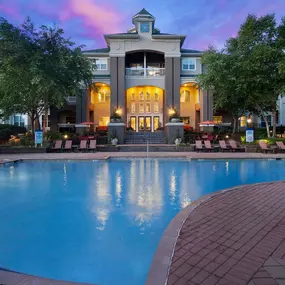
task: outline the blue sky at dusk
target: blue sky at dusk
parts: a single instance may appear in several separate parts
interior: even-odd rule
[[[210,44],[222,47],[226,39],[235,35],[240,25],[249,13],[260,16],[269,13],[275,13],[278,20],[285,14],[285,0],[177,0],[64,0],[0,0],[0,15],[4,17],[14,24],[19,24],[29,15],[37,25],[45,24],[48,25],[54,23],[63,28],[68,36],[78,44],[85,44],[87,49],[106,47],[103,34],[122,32],[126,32],[128,28],[132,27],[132,17],[143,8],[145,8],[156,17],[156,25],[162,32],[184,34],[188,36],[183,47],[204,50]]]

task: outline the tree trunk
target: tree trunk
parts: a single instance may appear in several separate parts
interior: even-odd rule
[[[40,122],[39,117],[39,116],[38,112],[36,112],[35,119],[35,124],[37,125],[36,130],[41,130]]]
[[[43,132],[45,135],[46,131],[48,118],[48,105],[49,104],[45,103],[44,109],[44,113],[43,128]]]
[[[233,116],[233,129],[232,133],[235,134],[236,133],[237,121],[237,117],[235,116]]]
[[[265,121],[267,133],[268,138],[272,137],[270,135],[270,133],[269,124],[267,118],[264,113],[264,111],[261,111],[261,115],[264,121]]]
[[[31,120],[31,127],[32,133],[34,136],[35,130],[35,124],[34,126],[35,122],[35,117],[34,112],[30,112],[32,113],[28,114]]]
[[[277,114],[276,107],[273,112],[273,132],[272,136],[275,137],[276,137],[276,118],[277,120],[276,116]]]

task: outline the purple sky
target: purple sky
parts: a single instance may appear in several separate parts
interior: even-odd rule
[[[20,23],[29,15],[36,24],[44,24],[48,25],[54,23],[63,28],[68,36],[78,44],[82,44],[86,45],[86,49],[98,48],[107,46],[102,35],[106,33],[126,32],[132,25],[131,21],[133,16],[143,8],[145,8],[156,17],[156,26],[163,32],[184,34],[188,35],[183,48],[206,49],[209,44],[222,47],[226,39],[235,35],[240,25],[250,12],[259,16],[269,13],[276,13],[277,20],[285,14],[285,0],[182,0],[79,0],[0,0],[0,15],[12,22],[16,24]]]

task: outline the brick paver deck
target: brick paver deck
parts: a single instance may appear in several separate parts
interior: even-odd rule
[[[285,182],[275,182],[239,187],[232,191],[227,191],[217,195],[206,201],[192,211],[186,220],[180,232],[175,248],[167,284],[172,285],[190,285],[194,284],[209,285],[242,285],[246,284],[255,285],[285,284]]]

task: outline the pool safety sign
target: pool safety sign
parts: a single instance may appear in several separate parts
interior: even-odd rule
[[[252,129],[246,129],[246,142],[249,143],[253,142],[254,140],[254,130]]]
[[[43,132],[41,131],[36,131],[35,134],[35,145],[39,145],[38,144],[42,145],[43,141]]]

